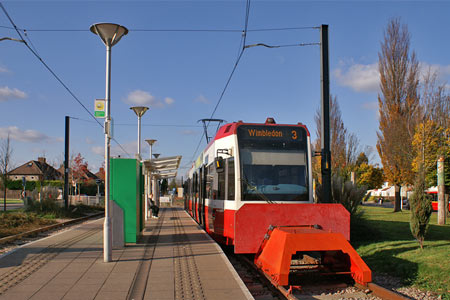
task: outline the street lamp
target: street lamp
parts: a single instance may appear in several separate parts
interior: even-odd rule
[[[158,140],[152,139],[146,139],[145,141],[149,144],[150,148],[150,161],[152,158],[152,148],[153,144]]]
[[[154,153],[153,155],[155,159],[159,159],[157,158],[161,155],[158,153]]]
[[[129,108],[132,109],[134,111],[138,118],[138,152],[139,160],[141,160],[141,154],[140,149],[141,149],[140,145],[141,141],[141,118],[149,108],[144,106],[135,106],[137,107],[133,107]]]
[[[128,33],[128,29],[118,24],[106,23],[98,23],[90,26],[90,31],[99,36],[102,40],[106,47],[106,92],[105,90],[106,113],[104,126],[105,132],[105,217],[103,233],[104,262],[112,262],[112,236],[111,225],[110,196],[110,170],[109,172],[110,164],[110,150],[111,130],[110,94],[111,88],[111,48],[120,41],[121,38]]]
[[[152,182],[151,170],[149,170],[148,172],[147,170],[147,174],[146,181],[147,179],[146,185],[147,191],[145,195],[146,199],[145,206],[145,220],[148,220],[148,196],[149,192],[152,193],[152,185],[151,180]],[[150,160],[152,160],[152,148],[153,144],[158,140],[152,139],[146,139],[145,141],[149,144],[150,148]]]

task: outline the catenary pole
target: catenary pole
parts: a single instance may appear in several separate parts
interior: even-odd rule
[[[327,203],[331,203],[331,162],[330,139],[330,115],[329,108],[330,104],[329,81],[329,60],[328,37],[328,25],[321,25],[321,68],[321,111],[322,115],[321,122],[321,163],[322,185],[322,202]]]

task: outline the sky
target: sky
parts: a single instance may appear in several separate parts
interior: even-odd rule
[[[105,73],[106,51],[99,37],[89,31],[91,24],[105,22],[124,25],[129,31],[112,50],[111,114],[114,122],[112,156],[134,157],[137,152],[137,118],[130,106],[149,106],[142,120],[141,157],[149,158],[149,146],[143,139],[157,139],[152,153],[160,153],[162,157],[182,155],[179,177],[184,174],[206,144],[200,119],[211,118],[258,123],[271,116],[280,124],[302,123],[307,125],[314,140],[316,129],[313,117],[320,106],[320,47],[316,45],[277,48],[253,47],[245,49],[226,89],[226,85],[241,50],[246,19],[246,0],[211,1],[0,1],[30,46],[42,60],[38,59],[23,43],[7,40],[0,41],[0,139],[5,139],[9,133],[13,150],[12,163],[17,166],[42,156],[55,165],[63,163],[65,116],[71,116],[70,139],[71,153],[82,155],[95,173],[104,161],[104,130],[91,115],[94,111],[94,100],[105,98]],[[386,25],[393,18],[398,18],[407,26],[411,36],[411,50],[415,51],[422,70],[430,68],[439,72],[439,80],[444,83],[450,80],[450,2],[416,1],[261,1],[251,0],[250,4],[245,45],[261,43],[272,45],[315,44],[320,42],[320,31],[316,28],[324,23],[329,26],[330,93],[337,97],[345,126],[358,137],[361,145],[375,148],[379,123],[377,99],[379,92],[378,54]],[[20,38],[4,12],[0,10],[0,37]],[[208,131],[212,136],[215,130],[213,125]],[[380,162],[374,154],[372,163]],[[59,80],[42,63],[46,64]]]

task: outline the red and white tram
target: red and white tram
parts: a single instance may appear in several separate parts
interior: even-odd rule
[[[269,226],[309,225],[318,224],[325,230],[342,233],[348,240],[350,233],[348,212],[339,204],[313,204],[312,185],[310,134],[306,126],[300,123],[294,125],[276,124],[272,118],[268,118],[264,124],[243,123],[241,121],[227,124],[221,127],[214,138],[200,155],[188,173],[188,179],[186,183],[187,195],[185,207],[189,214],[217,241],[229,245],[234,245],[235,253],[256,253]]]
[[[221,127],[214,138],[200,155],[188,173],[188,179],[185,183],[186,196],[185,209],[216,241],[228,245],[233,245],[235,253],[254,253],[256,265],[278,284],[288,285],[291,262],[295,257],[304,257],[313,253],[320,253],[316,269],[327,269],[326,274],[350,274],[359,283],[365,285],[371,281],[371,271],[348,242],[350,238],[350,214],[341,204],[325,203],[318,204],[313,202],[310,135],[306,127],[300,123],[295,125],[277,124],[269,117],[264,124],[245,123],[241,121],[227,124]]]

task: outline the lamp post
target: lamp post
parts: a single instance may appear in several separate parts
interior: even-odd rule
[[[150,161],[152,158],[152,148],[153,144],[158,140],[152,139],[146,139],[145,141],[149,144],[150,148]]]
[[[106,89],[105,93],[106,113],[104,126],[105,132],[105,218],[103,232],[104,262],[112,262],[112,236],[111,225],[110,196],[110,190],[109,186],[110,182],[110,151],[111,129],[110,93],[111,89],[110,87],[111,81],[111,48],[120,41],[121,38],[128,33],[128,29],[118,24],[106,23],[98,23],[90,26],[90,31],[99,36],[105,45],[106,47]]]
[[[149,193],[152,193],[152,181],[151,170],[148,170],[147,173],[147,181],[146,183],[147,191],[145,195],[146,196],[145,207],[145,220],[148,220],[148,209],[149,211],[148,204],[148,199]],[[152,148],[153,144],[158,140],[152,139],[146,139],[145,141],[149,144],[150,148],[150,160],[152,160]]]
[[[134,111],[138,118],[138,152],[139,160],[141,160],[141,149],[140,145],[141,141],[141,118],[149,108],[144,106],[135,106],[137,107],[133,107],[129,108],[132,109]]]

